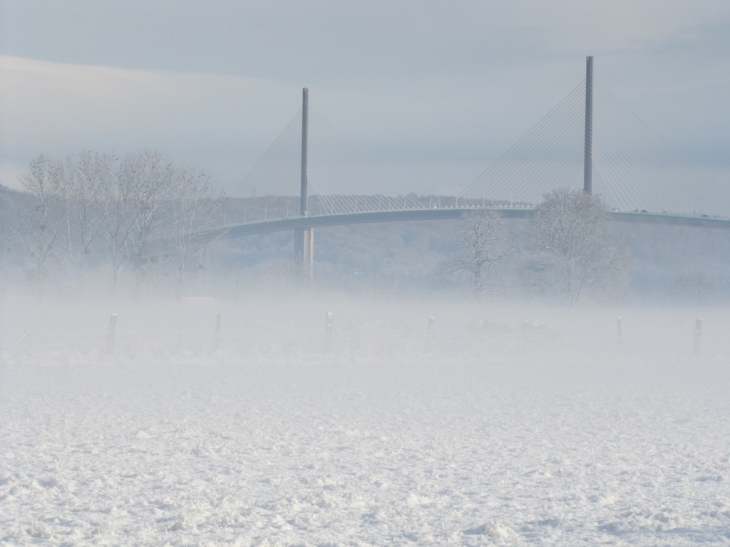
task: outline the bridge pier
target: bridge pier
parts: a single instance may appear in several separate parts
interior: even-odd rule
[[[584,193],[588,195],[592,194],[592,135],[593,93],[593,57],[589,55],[586,59],[586,85],[585,108],[585,126],[584,149]]]
[[[313,280],[314,254],[314,229],[310,228],[303,230],[296,230],[294,234],[295,240],[295,247],[294,251],[295,255],[295,262],[301,273],[301,277],[306,280]]]
[[[303,260],[303,271],[304,277],[310,281],[313,279],[314,259],[314,229],[311,228],[303,232],[304,239]]]

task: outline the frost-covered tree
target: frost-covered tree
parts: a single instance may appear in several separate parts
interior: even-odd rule
[[[621,242],[611,242],[607,236],[605,225],[608,207],[600,197],[588,195],[581,191],[559,189],[545,195],[542,202],[537,206],[530,222],[532,241],[539,255],[532,262],[546,287],[555,289],[570,304],[574,304],[587,288],[597,291],[603,291],[614,288],[625,280],[628,262],[628,251]]]
[[[59,174],[62,167],[47,156],[41,154],[30,162],[29,170],[20,176],[19,182],[28,194],[26,198],[19,201],[18,214],[20,221],[16,231],[20,240],[31,255],[34,265],[33,276],[38,286],[39,294],[43,294],[43,282],[49,257],[52,255],[62,221],[62,202],[59,196]]]
[[[105,181],[101,202],[103,221],[101,236],[104,240],[111,273],[111,285],[112,291],[117,287],[120,269],[128,257],[128,242],[132,236],[135,225],[135,217],[132,206],[132,199],[133,185],[136,180],[136,162],[134,156],[128,156],[122,162],[111,156],[106,156],[109,163],[108,176]]]
[[[72,265],[82,290],[89,268],[89,256],[105,247],[112,289],[116,287],[122,265],[129,263],[133,268],[135,292],[141,288],[142,282],[154,285],[165,278],[176,281],[178,293],[185,274],[192,261],[200,256],[212,241],[198,235],[217,221],[217,213],[221,210],[222,198],[212,196],[211,180],[203,173],[193,167],[177,166],[156,152],[146,151],[130,154],[120,161],[116,156],[88,151],[82,151],[60,163],[42,155],[31,161],[30,169],[19,178],[25,192],[19,192],[15,199],[19,221],[13,223],[13,230],[34,260],[33,277],[40,282],[46,273],[50,256],[64,258]],[[0,229],[10,223],[6,215],[0,218]],[[0,213],[5,199],[1,194]],[[96,265],[102,265],[103,261],[95,260]],[[5,251],[3,240],[0,251]]]
[[[130,178],[127,182],[130,186],[130,206],[134,221],[134,232],[127,242],[130,257],[135,270],[135,289],[138,290],[142,281],[149,272],[153,265],[159,263],[160,257],[150,243],[162,233],[156,232],[168,215],[168,209],[174,190],[175,169],[172,163],[156,152],[144,151],[130,157],[126,166],[126,176]]]
[[[498,211],[482,210],[475,210],[467,213],[464,218],[464,225],[457,233],[457,237],[453,258],[448,265],[448,271],[460,277],[468,277],[471,285],[476,296],[481,295],[494,276],[498,268],[504,261],[510,251],[507,239],[507,234],[502,216]]]
[[[81,291],[83,291],[88,259],[92,252],[92,245],[99,235],[103,225],[104,219],[102,203],[105,190],[112,175],[112,158],[98,153],[84,150],[75,156],[69,156],[59,169],[58,186],[60,196],[64,205],[63,228],[59,233],[59,241],[65,250],[69,261],[75,269]]]
[[[0,294],[7,288],[10,272],[23,264],[22,263],[24,256],[21,243],[18,238],[14,236],[18,228],[19,221],[17,209],[17,204],[23,197],[21,193],[7,188],[0,184]]]
[[[213,196],[210,180],[202,171],[191,167],[182,167],[177,169],[174,176],[173,189],[170,202],[169,227],[164,238],[171,238],[171,242],[175,264],[177,286],[176,291],[179,298],[182,293],[182,283],[192,260],[200,258],[210,244],[212,240],[200,236],[199,233],[210,227],[217,219],[217,214],[221,211],[222,198]]]

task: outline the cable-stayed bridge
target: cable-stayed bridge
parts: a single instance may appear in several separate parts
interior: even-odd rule
[[[419,196],[416,192],[395,194],[393,183],[362,155],[309,106],[308,89],[304,88],[302,107],[232,193],[230,197],[288,197],[286,207],[264,211],[263,218],[249,216],[207,233],[212,236],[235,237],[259,233],[290,230],[295,231],[295,254],[302,259],[304,271],[313,272],[314,228],[354,224],[416,220],[455,219],[474,209],[498,209],[506,218],[526,218],[545,193],[558,188],[582,188],[585,193],[600,193],[609,205],[611,220],[730,229],[730,220],[711,218],[696,214],[698,193],[705,181],[696,170],[686,169],[681,159],[664,140],[627,108],[605,87],[593,78],[593,57],[587,57],[585,78],[539,122],[479,176],[454,197]]]

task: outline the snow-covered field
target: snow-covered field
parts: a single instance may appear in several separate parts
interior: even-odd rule
[[[705,309],[701,353],[692,358],[692,337],[697,310],[552,310],[420,302],[364,303],[313,300],[288,312],[285,303],[189,301],[183,304],[120,305],[115,355],[104,354],[106,321],[111,307],[101,304],[74,307],[7,299],[3,304],[0,381],[0,544],[105,545],[728,545],[730,536],[730,312]],[[220,347],[214,352],[212,336],[216,312],[223,314]],[[324,332],[327,310],[335,311],[333,332]],[[622,315],[622,341],[617,344],[616,315]],[[430,338],[426,340],[428,315],[437,317]]]

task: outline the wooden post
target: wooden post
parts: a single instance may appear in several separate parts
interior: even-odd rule
[[[219,348],[220,344],[221,328],[221,313],[216,314],[216,323],[214,333],[213,350],[211,351],[216,352]]]
[[[117,321],[118,314],[112,313],[109,319],[107,332],[106,347],[106,353],[109,355],[113,355],[115,350],[115,333]]]
[[[331,341],[333,331],[334,313],[332,312],[326,312],[326,322],[325,339],[325,343],[324,352],[328,354]]]
[[[703,320],[698,318],[695,323],[694,337],[693,344],[693,356],[697,357],[700,352],[700,348],[702,332]]]
[[[431,315],[428,319],[428,324],[425,343],[424,350],[428,350],[430,346],[431,339],[435,323],[435,317]]]

